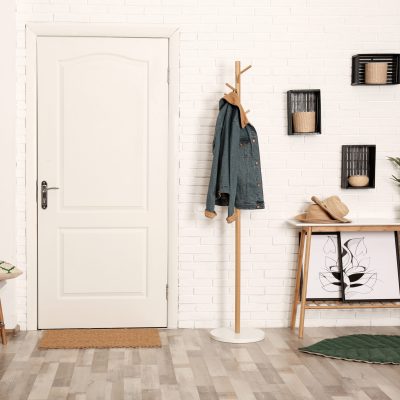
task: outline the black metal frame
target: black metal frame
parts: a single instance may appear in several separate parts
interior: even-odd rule
[[[376,145],[342,145],[341,188],[348,189],[368,189],[375,188],[376,151]],[[351,187],[348,182],[348,177],[356,174],[357,170],[361,174],[369,176],[369,182],[367,186],[363,187]]]
[[[352,72],[351,85],[369,85],[373,86],[382,85],[395,85],[400,83],[400,70],[399,68],[400,54],[391,53],[383,54],[360,54],[352,56]],[[383,84],[369,84],[365,83],[365,64],[370,62],[387,62],[388,66],[387,83]]]
[[[288,135],[306,135],[321,134],[321,93],[319,89],[305,89],[301,90],[289,90],[287,93],[287,113],[288,131]],[[315,111],[316,115],[316,131],[309,133],[295,133],[293,130],[293,120],[292,115],[295,110],[295,102],[297,106],[304,108],[304,111]],[[313,95],[314,107],[311,109],[307,109],[310,105],[306,103],[310,98],[310,94]]]

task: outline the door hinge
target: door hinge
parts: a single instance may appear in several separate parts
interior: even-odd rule
[[[170,82],[170,70],[171,69],[167,68],[167,84],[171,83]]]
[[[38,201],[38,181],[36,181],[36,204]]]
[[[168,284],[166,284],[166,298],[168,301]]]

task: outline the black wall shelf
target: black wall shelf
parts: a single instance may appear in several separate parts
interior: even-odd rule
[[[342,145],[342,166],[341,187],[347,189],[362,189],[375,188],[375,176],[376,154],[376,145]],[[356,176],[358,175],[365,175],[369,177],[369,182],[366,186],[358,187],[351,186],[348,180],[349,176]]]
[[[352,85],[394,85],[400,83],[400,73],[399,66],[400,54],[359,54],[352,57]],[[369,84],[365,83],[365,64],[369,63],[372,62],[388,62],[387,83],[383,84]]]
[[[319,89],[306,89],[302,90],[291,90],[287,92],[287,108],[288,130],[288,135],[304,135],[321,134],[321,94]],[[315,132],[303,133],[295,133],[293,125],[293,112],[309,112],[314,110],[316,119],[315,124]]]

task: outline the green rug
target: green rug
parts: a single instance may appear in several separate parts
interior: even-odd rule
[[[326,339],[307,347],[299,348],[299,351],[306,353],[344,360],[381,364],[400,364],[400,336],[381,335],[356,334],[330,339]]]

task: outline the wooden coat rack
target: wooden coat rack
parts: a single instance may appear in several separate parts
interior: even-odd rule
[[[241,215],[239,209],[235,209],[235,213],[236,217],[235,222],[235,325],[234,330],[227,328],[219,328],[215,329],[210,332],[212,338],[219,341],[233,343],[245,343],[256,342],[264,339],[265,336],[263,331],[259,329],[249,328],[241,328],[240,310],[241,306]],[[240,102],[241,98],[241,75],[253,66],[249,65],[241,71],[241,61],[235,61],[235,87],[227,83],[224,84],[237,94]]]

